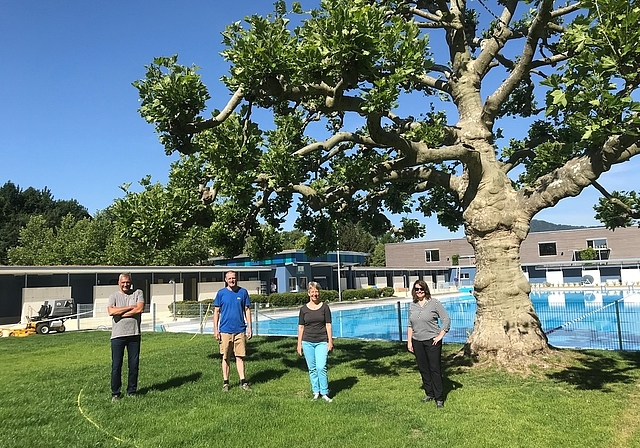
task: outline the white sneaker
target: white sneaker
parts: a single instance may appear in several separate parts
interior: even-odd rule
[[[327,402],[332,402],[333,400],[327,395],[322,395],[322,399]]]
[[[313,395],[313,399],[314,401],[319,399],[320,395],[320,393],[314,393]]]

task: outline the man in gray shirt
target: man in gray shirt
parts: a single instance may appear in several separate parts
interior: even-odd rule
[[[121,398],[122,374],[122,369],[125,347],[127,351],[128,365],[128,374],[127,395],[136,396],[137,388],[141,334],[140,328],[141,324],[141,314],[143,313],[145,304],[142,290],[133,290],[130,274],[124,273],[119,276],[118,284],[121,291],[112,294],[109,298],[107,307],[108,313],[113,319],[111,341],[112,364],[111,375],[111,385],[112,401],[117,401]]]

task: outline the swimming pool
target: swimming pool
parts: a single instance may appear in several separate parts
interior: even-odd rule
[[[532,302],[551,345],[566,348],[625,350],[640,350],[640,294],[617,291],[596,292],[592,291],[536,291],[531,293]],[[332,309],[334,337],[395,340],[406,340],[409,300],[403,302],[341,310],[337,305]],[[473,328],[476,306],[474,298],[467,292],[455,297],[440,299],[452,320],[451,329],[444,338],[445,342],[464,343]],[[297,314],[278,318],[258,314],[254,319],[254,333],[261,335],[297,335]]]

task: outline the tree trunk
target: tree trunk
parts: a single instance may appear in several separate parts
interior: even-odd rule
[[[522,272],[520,260],[520,247],[529,230],[530,219],[525,213],[506,177],[494,171],[494,176],[485,176],[485,181],[480,184],[477,194],[465,212],[465,231],[468,240],[475,250],[476,264],[476,275],[474,283],[474,293],[477,303],[477,308],[474,329],[465,346],[465,354],[479,360],[492,359],[501,364],[512,363],[519,359],[537,357],[548,353],[549,345],[529,296],[530,284]],[[485,175],[490,169],[491,163],[485,166]]]
[[[546,336],[542,330],[540,322],[534,310],[529,296],[530,286],[521,269],[519,255],[520,243],[512,231],[500,230],[474,239],[473,243],[476,252],[477,268],[474,286],[474,293],[477,303],[477,308],[474,329],[465,346],[465,353],[479,359],[486,358],[494,358],[500,363],[513,361],[519,358],[546,354],[549,348]]]

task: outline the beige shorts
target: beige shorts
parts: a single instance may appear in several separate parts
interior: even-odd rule
[[[220,352],[222,356],[225,360],[229,359],[232,352],[236,357],[246,357],[246,340],[245,333],[230,334],[228,333],[221,333],[220,348]]]

